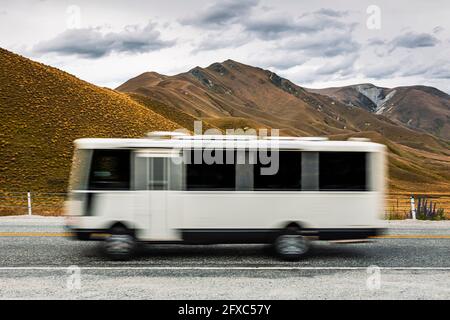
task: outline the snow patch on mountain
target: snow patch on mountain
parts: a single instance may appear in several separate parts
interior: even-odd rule
[[[377,114],[382,114],[386,108],[388,104],[386,103],[396,94],[396,90],[390,91],[386,96],[383,89],[369,84],[365,84],[356,86],[357,91],[362,94],[372,101],[376,105],[376,109],[372,111]]]

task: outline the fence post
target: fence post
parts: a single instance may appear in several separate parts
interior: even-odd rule
[[[411,216],[413,220],[416,220],[416,213],[415,204],[415,200],[413,195],[412,194],[410,199],[411,203]]]
[[[28,210],[28,215],[31,216],[32,214],[32,206],[31,197],[31,193],[29,190],[27,193]]]

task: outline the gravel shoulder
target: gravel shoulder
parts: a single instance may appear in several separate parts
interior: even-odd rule
[[[200,275],[188,275],[168,273],[156,275],[151,272],[136,272],[132,274],[125,272],[95,272],[83,270],[80,275],[79,287],[72,285],[67,272],[45,272],[3,277],[0,271],[0,299],[195,299],[264,299],[268,300],[285,299],[444,299],[450,299],[450,271],[431,272],[381,271],[379,278],[379,286],[373,284],[365,270],[332,272],[304,271],[300,272],[280,271],[274,276],[273,272],[254,271],[250,274],[243,272],[230,272],[218,275],[212,272],[204,272]]]

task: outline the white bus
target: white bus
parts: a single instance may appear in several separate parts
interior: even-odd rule
[[[296,260],[308,251],[310,240],[335,240],[362,239],[379,234],[384,205],[385,166],[385,146],[360,139],[344,141],[288,137],[270,138],[259,138],[252,136],[186,136],[173,134],[167,138],[158,136],[136,139],[80,139],[76,140],[69,199],[67,206],[67,225],[79,240],[103,240],[106,253],[113,259],[129,259],[137,243],[228,244],[258,243],[273,244],[275,250],[283,259]]]

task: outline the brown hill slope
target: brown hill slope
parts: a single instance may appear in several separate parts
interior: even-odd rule
[[[397,190],[426,190],[430,188],[441,191],[448,191],[450,178],[448,171],[450,157],[448,141],[442,140],[424,132],[410,129],[382,115],[375,114],[370,110],[348,105],[324,95],[308,91],[269,71],[242,64],[231,60],[220,63],[215,63],[206,68],[196,67],[188,72],[173,76],[159,76],[158,82],[153,75],[147,83],[144,75],[128,81],[117,89],[149,97],[198,118],[205,119],[217,126],[225,128],[247,121],[252,126],[278,128],[285,134],[304,135],[322,135],[335,136],[364,135],[373,136],[378,141],[392,145],[391,186]]]
[[[156,101],[148,97],[139,94],[131,93],[126,93],[131,99],[152,111],[167,119],[171,119],[171,121],[177,124],[179,128],[185,128],[191,131],[194,129],[194,121],[199,121],[199,119],[193,116],[175,108],[166,105],[159,101]]]
[[[308,89],[308,91],[326,95],[338,100],[347,105],[351,105],[361,107],[374,113],[386,116],[398,123],[413,129],[418,129],[432,134],[445,139],[450,139],[450,96],[436,88],[424,86],[410,86],[391,88],[383,88],[375,86],[372,84],[360,84],[350,86],[320,89]]]
[[[285,91],[289,87],[297,89],[289,84],[281,82],[275,74],[271,76],[266,71],[241,64],[234,61],[228,60],[221,64],[214,64],[204,69],[197,67],[186,73],[171,77],[165,77],[162,81],[143,84],[143,77],[133,78],[117,89],[141,94],[175,107],[196,117],[203,118],[213,118],[232,117],[249,118],[265,126],[282,129],[288,132],[300,134],[320,134],[324,132],[335,133],[342,131],[343,124],[336,120],[338,114],[330,109],[320,114],[310,104],[297,97],[310,95],[302,89],[298,88],[297,96]]]
[[[179,126],[137,103],[126,95],[107,89],[100,88],[80,80],[64,72],[35,62],[4,50],[0,48],[0,144],[1,148],[0,159],[0,191],[24,191],[28,190],[52,192],[65,190],[71,161],[73,139],[84,137],[132,137],[141,136],[150,130],[171,130]]]

